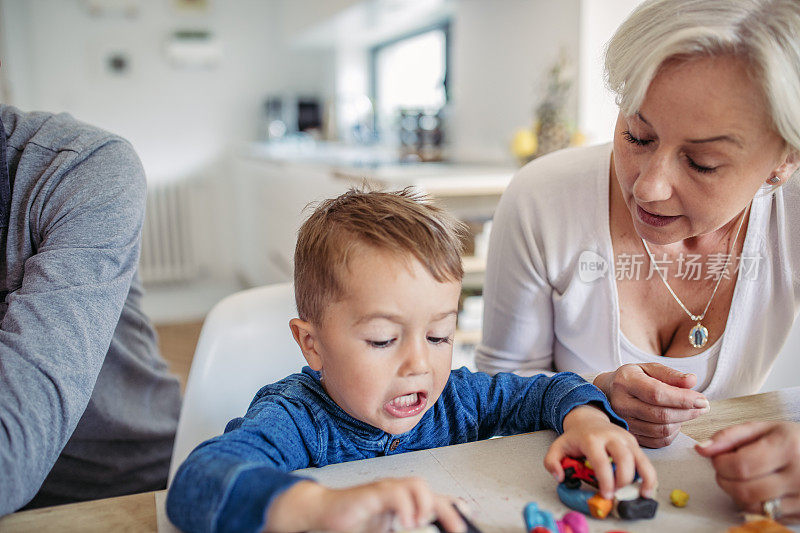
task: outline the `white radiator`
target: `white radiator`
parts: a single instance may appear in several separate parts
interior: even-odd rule
[[[192,212],[194,189],[191,181],[183,180],[166,184],[149,186],[142,240],[142,247],[140,263],[140,273],[144,283],[166,283],[190,281],[197,276],[199,268],[194,246],[194,228]]]

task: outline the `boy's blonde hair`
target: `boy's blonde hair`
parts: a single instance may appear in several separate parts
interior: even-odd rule
[[[435,205],[428,196],[416,192],[410,187],[400,191],[387,192],[352,189],[338,197],[320,202],[299,230],[294,259],[294,289],[299,318],[315,324],[322,324],[325,306],[343,297],[345,288],[341,274],[343,268],[347,268],[351,252],[356,247],[364,245],[418,260],[438,282],[460,281],[463,276],[461,257],[466,227],[443,209]]]

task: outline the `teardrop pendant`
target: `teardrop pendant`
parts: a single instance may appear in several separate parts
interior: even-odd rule
[[[690,331],[689,336],[689,341],[692,346],[698,348],[703,347],[707,343],[708,339],[708,332],[707,328],[703,326],[699,321]]]

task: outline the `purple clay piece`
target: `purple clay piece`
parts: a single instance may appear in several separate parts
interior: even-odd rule
[[[589,533],[589,527],[585,516],[579,512],[575,511],[571,511],[566,513],[558,523],[560,531],[562,524],[568,526],[573,533]]]

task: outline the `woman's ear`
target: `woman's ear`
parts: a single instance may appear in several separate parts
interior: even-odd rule
[[[779,178],[781,183],[785,183],[800,167],[800,152],[794,149],[790,148],[787,153],[782,163],[777,167],[773,173],[773,175]]]
[[[322,357],[319,351],[319,345],[316,330],[312,324],[298,318],[290,319],[289,325],[294,338],[301,350],[308,364],[313,370],[322,371]]]

